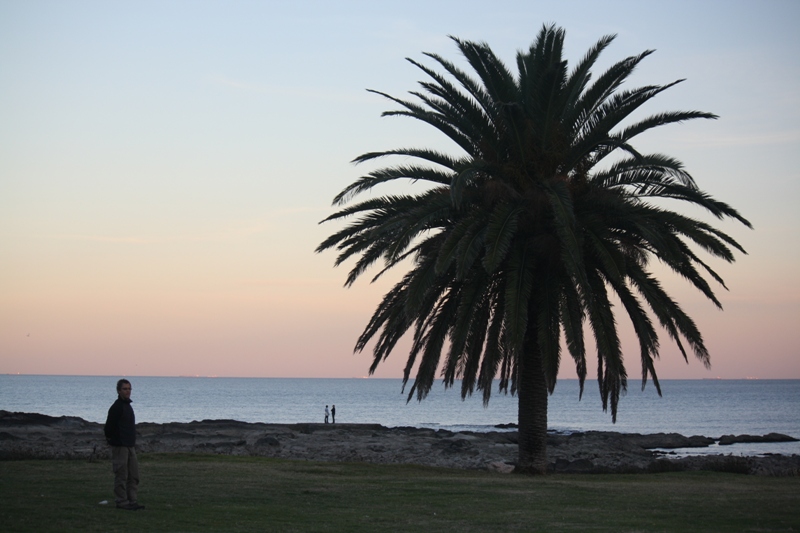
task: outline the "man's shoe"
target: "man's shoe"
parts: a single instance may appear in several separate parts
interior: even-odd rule
[[[143,505],[141,505],[135,502],[128,502],[130,503],[121,504],[117,504],[117,508],[119,509],[128,510],[134,511],[143,509],[146,507]]]

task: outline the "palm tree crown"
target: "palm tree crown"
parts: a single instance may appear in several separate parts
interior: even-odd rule
[[[641,105],[678,82],[622,90],[621,85],[650,51],[617,62],[594,80],[590,70],[614,36],[602,37],[571,70],[563,56],[564,30],[544,26],[529,50],[517,54],[517,74],[512,74],[486,44],[453,39],[476,78],[437,54],[427,54],[445,73],[408,59],[428,76],[408,100],[375,91],[400,107],[383,115],[411,117],[433,126],[457,144],[462,153],[456,156],[425,148],[407,148],[367,153],[355,159],[358,164],[387,156],[404,156],[413,162],[373,170],[344,189],[333,202],[341,208],[325,221],[355,217],[351,223],[322,242],[316,251],[338,248],[337,264],[356,259],[345,284],[350,285],[377,261],[384,263],[376,278],[408,258],[413,262],[404,277],[386,294],[355,345],[358,352],[374,340],[372,373],[408,331],[414,332],[403,383],[417,370],[408,397],[425,398],[440,368],[446,387],[461,379],[462,397],[479,390],[488,403],[494,378],[499,377],[499,390],[520,396],[520,470],[540,472],[545,468],[546,405],[555,385],[562,354],[562,339],[577,368],[582,393],[587,370],[584,330],[594,335],[602,406],[616,418],[619,397],[628,384],[611,298],[619,300],[639,340],[643,387],[650,377],[660,394],[654,363],[660,349],[654,318],[688,358],[686,347],[708,367],[710,357],[696,324],[666,292],[647,267],[655,257],[721,307],[706,277],[724,282],[696,253],[697,249],[732,263],[734,249],[745,252],[734,239],[711,225],[663,207],[666,198],[700,206],[718,218],[730,217],[751,226],[736,210],[701,191],[679,161],[666,155],[640,153],[630,144],[634,137],[655,127],[715,115],[695,110],[659,113],[626,125],[621,125]],[[353,197],[400,178],[427,183],[417,194],[376,196],[354,204]]]

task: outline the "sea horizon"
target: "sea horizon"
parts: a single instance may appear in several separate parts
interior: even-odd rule
[[[0,376],[39,376],[62,377],[101,377],[121,379],[136,378],[140,377],[151,378],[207,378],[212,379],[216,378],[235,379],[333,379],[348,380],[353,379],[376,380],[403,380],[402,376],[396,377],[384,377],[362,376],[338,377],[292,376],[252,376],[185,374],[174,375],[154,374],[64,374],[6,372],[0,374]],[[800,381],[800,378],[782,378],[745,376],[732,378],[728,377],[692,377],[670,378],[659,378],[659,382],[670,381],[757,381],[761,380],[768,381]],[[569,377],[567,378],[558,378],[558,381],[578,381],[578,378]],[[597,381],[593,378],[586,378],[586,382]],[[630,382],[640,383],[637,377]],[[413,378],[409,378],[409,382],[413,382]],[[648,380],[648,385],[652,383],[652,380]]]

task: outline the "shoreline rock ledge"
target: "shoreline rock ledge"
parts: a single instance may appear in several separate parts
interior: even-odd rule
[[[409,427],[386,427],[376,424],[328,424],[308,423],[286,424],[249,423],[231,420],[206,420],[184,423],[137,423],[137,448],[142,453],[201,453],[260,456],[299,460],[412,464],[450,468],[479,469],[511,473],[517,456],[517,433],[513,428],[487,432],[457,432]],[[783,476],[800,476],[800,455],[774,455],[743,457],[722,454],[678,457],[662,450],[720,445],[736,442],[775,442],[798,441],[793,437],[782,434],[725,436],[719,439],[663,433],[646,435],[611,432],[589,431],[569,434],[549,433],[548,438],[548,457],[551,473],[625,473],[691,470],[712,470],[760,475]],[[76,459],[93,460],[110,458],[110,451],[104,440],[101,424],[69,416],[54,417],[33,413],[0,411],[0,460],[35,459]]]

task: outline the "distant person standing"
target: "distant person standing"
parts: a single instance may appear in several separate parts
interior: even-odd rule
[[[324,423],[326,423],[326,425],[329,421],[329,409],[328,405],[325,406],[324,415]]]
[[[335,419],[336,411],[335,405],[332,405],[331,412],[331,419],[332,423],[335,423]]]
[[[144,505],[138,504],[137,497],[139,478],[138,460],[135,451],[136,434],[135,429],[135,415],[131,405],[131,383],[125,379],[120,379],[117,383],[118,398],[109,409],[104,431],[107,442],[112,448],[112,466],[114,474],[114,488],[115,500],[117,508],[128,510],[136,510],[145,509]]]

